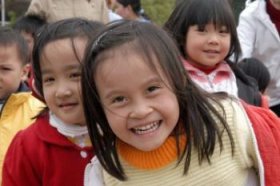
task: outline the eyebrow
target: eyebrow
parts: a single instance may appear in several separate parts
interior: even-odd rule
[[[164,79],[160,78],[160,76],[156,75],[158,76],[154,76],[146,81],[146,82],[143,83],[144,85],[145,86],[151,83],[160,83],[164,81],[162,80]],[[103,98],[106,99],[108,99],[112,97],[112,95],[117,94],[115,93],[121,92],[117,89],[113,90],[108,91],[107,95]]]
[[[81,64],[72,64],[70,65],[66,65],[62,68],[64,68],[64,71],[69,71],[75,69],[79,69],[80,70],[81,68]],[[45,69],[43,69],[41,70],[42,74],[47,74],[52,72],[53,71],[48,68]]]

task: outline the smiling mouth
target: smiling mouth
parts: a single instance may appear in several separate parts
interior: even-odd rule
[[[220,52],[216,50],[205,50],[204,52],[212,54],[218,54]]]
[[[135,133],[141,135],[153,132],[159,128],[161,124],[161,121],[156,121],[144,126],[134,128],[130,129]]]
[[[67,104],[61,104],[58,106],[62,108],[75,106],[78,104],[74,103],[71,103]]]

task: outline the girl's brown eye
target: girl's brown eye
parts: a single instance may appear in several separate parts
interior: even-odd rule
[[[161,87],[156,86],[152,86],[147,89],[149,91],[147,92],[152,92],[158,89],[159,88]]]
[[[122,102],[126,99],[122,96],[117,96],[119,97],[115,97],[112,102],[114,103],[121,102]]]

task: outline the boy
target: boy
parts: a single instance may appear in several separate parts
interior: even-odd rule
[[[29,62],[31,65],[32,60],[32,55],[35,37],[38,30],[45,24],[46,24],[46,21],[38,16],[34,15],[26,15],[22,17],[21,17],[16,21],[14,27],[13,25],[14,30],[18,31],[23,37],[27,43],[29,52],[28,53],[28,64]],[[29,87],[32,87],[33,76],[32,74],[32,70],[29,66],[30,70],[25,80]]]
[[[30,125],[33,121],[33,117],[37,115],[42,108],[43,108],[44,104],[31,95],[31,93],[27,87],[22,81],[24,77],[28,71],[27,62],[28,64],[28,48],[26,42],[22,36],[18,33],[8,28],[1,28],[0,31],[0,186],[2,181],[2,170],[3,160],[9,145],[16,132]]]

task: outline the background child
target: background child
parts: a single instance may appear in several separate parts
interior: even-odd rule
[[[280,56],[280,0],[254,0],[252,3],[252,0],[246,0],[246,8],[240,13],[238,25],[237,29],[238,35],[242,50],[242,58],[247,58],[254,57],[260,60],[268,69],[270,73],[271,77],[267,90],[267,94],[270,98],[270,109],[274,112],[280,117],[280,64],[279,62]]]
[[[228,1],[222,0],[189,0],[187,1],[183,1],[174,9],[165,26],[166,30],[168,30],[175,39],[182,55],[185,67],[192,79],[194,81],[202,88],[210,92],[216,92],[223,91],[229,94],[242,99],[248,103],[258,106],[261,104],[261,97],[258,91],[256,83],[252,83],[254,80],[241,71],[236,64],[237,60],[240,55],[241,51],[238,39],[234,17],[231,7]],[[230,60],[231,55],[234,55],[234,59],[233,64]]]
[[[38,117],[35,123],[27,129],[20,132],[16,135],[8,150],[4,165],[3,174],[3,186],[16,185],[24,185],[28,186],[45,185],[82,185],[85,166],[93,156],[93,150],[90,144],[87,130],[85,123],[80,92],[80,85],[81,63],[84,54],[84,50],[89,39],[95,32],[98,28],[103,27],[101,23],[87,21],[82,19],[68,19],[44,26],[35,42],[33,64],[36,88],[43,97],[47,107]]]
[[[28,51],[27,45],[23,37],[18,33],[8,28],[1,28],[0,31],[0,112],[0,180],[0,184],[1,186],[2,174],[2,167],[5,154],[10,143],[16,132],[28,126],[35,119],[31,119],[42,109],[44,104],[39,101],[31,95],[31,93],[28,88],[23,82],[23,80],[28,71],[27,67]]]
[[[252,77],[257,81],[259,90],[262,94],[264,94],[268,85],[270,81],[270,74],[266,66],[259,60],[255,58],[245,58],[240,62],[239,61],[238,66],[248,75]]]
[[[240,62],[239,61],[238,65],[245,73],[251,77],[253,77],[257,82],[259,90],[263,96],[262,95],[262,99],[261,106],[265,108],[269,108],[269,98],[265,93],[270,81],[270,74],[267,68],[262,62],[255,58],[245,58]]]
[[[28,76],[25,79],[25,81],[29,87],[32,91],[33,95],[34,96],[40,99],[41,99],[41,96],[37,93],[39,92],[35,89],[34,82],[33,71],[31,66],[32,60],[32,56],[34,44],[34,41],[36,37],[36,33],[46,22],[45,20],[36,15],[26,15],[24,16],[19,18],[16,22],[13,28],[17,31],[24,37],[28,44],[29,53],[29,57],[28,61],[30,65],[29,70]]]
[[[254,135],[247,117],[239,105],[234,100],[226,99],[224,94],[216,97],[211,97],[205,92],[200,92],[187,75],[175,45],[165,32],[154,25],[135,22],[121,22],[110,25],[97,36],[88,47],[82,74],[82,90],[85,115],[91,138],[98,159],[104,169],[98,173],[95,160],[86,168],[85,179],[85,185],[97,185],[98,174],[103,177],[104,185],[203,185],[247,185],[251,184],[256,185],[263,178],[262,166],[256,146]],[[259,169],[259,177],[255,174]]]
[[[36,34],[37,30],[41,27],[46,23],[43,19],[35,15],[28,15],[21,17],[16,21],[14,26],[13,27],[16,31],[20,32],[20,33],[28,43],[29,55],[29,62],[31,62],[32,58],[33,47],[34,45],[34,41]]]
[[[141,0],[116,0],[115,7],[115,12],[121,16],[122,18],[130,20],[134,20],[146,22],[150,22],[150,20],[146,14],[144,13],[144,9],[142,9],[141,4]]]

